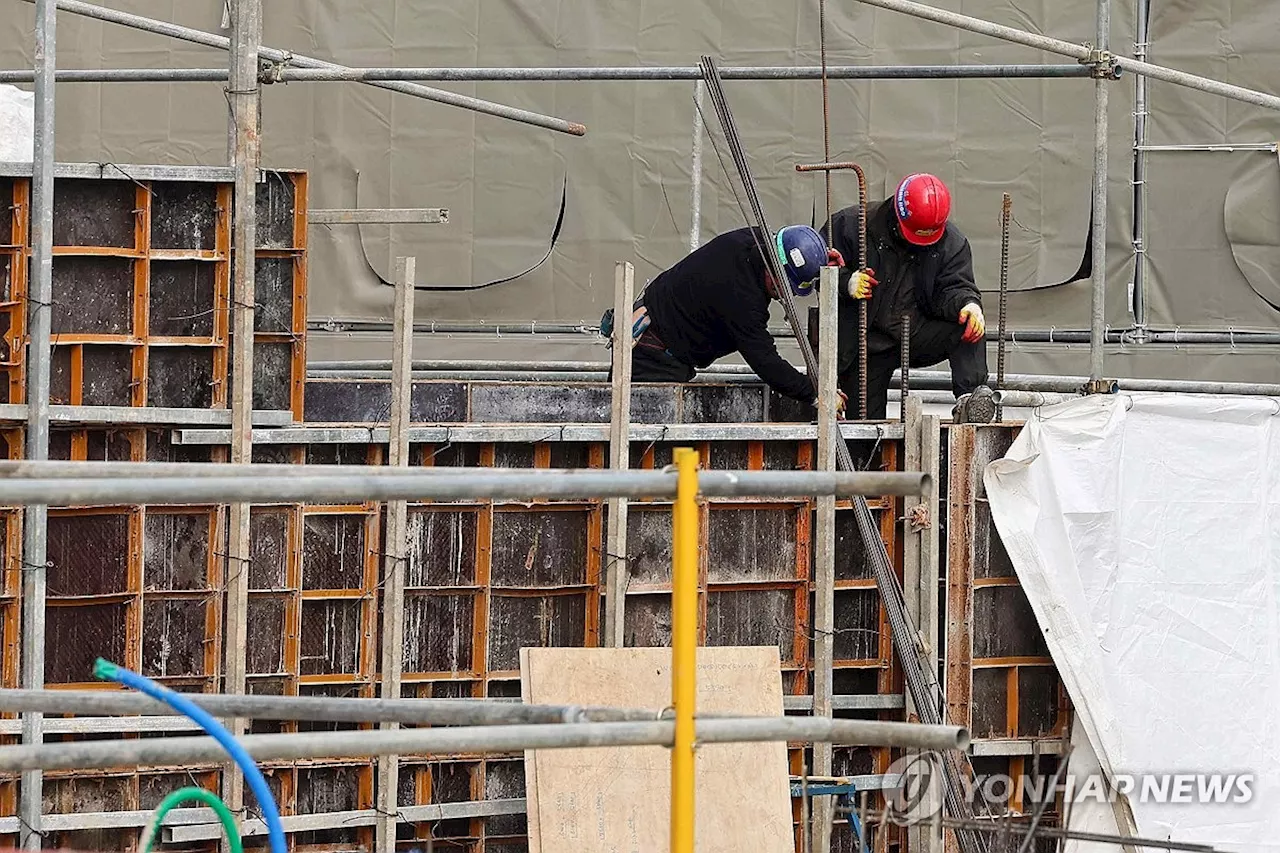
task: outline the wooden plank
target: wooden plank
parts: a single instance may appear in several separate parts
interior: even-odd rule
[[[408,532],[407,501],[388,501],[386,508],[386,540],[384,544],[383,593],[383,616],[381,660],[381,696],[385,699],[400,699],[404,640],[404,602],[405,570],[408,557]],[[389,432],[389,467],[405,467],[409,466],[409,435],[412,376],[413,320],[416,266],[416,257],[401,257],[396,262],[391,401]],[[397,756],[381,756],[378,761],[378,819],[376,825],[376,849],[382,853],[395,852],[398,794],[399,760]],[[396,729],[398,724],[384,722],[382,729]]]
[[[834,496],[820,496],[816,502],[816,522],[813,539],[815,553],[814,578],[813,646],[814,650],[813,681],[813,716],[832,717],[835,587],[836,501]],[[822,269],[819,296],[818,362],[817,469],[823,471],[836,470],[838,430],[836,409],[838,362],[837,320],[838,268],[827,266]],[[814,800],[810,827],[801,829],[812,833],[812,850],[816,853],[830,853],[833,798],[819,797]],[[831,743],[814,743],[812,774],[826,776],[833,772],[833,751]]]
[[[566,850],[588,853],[618,850],[666,850],[669,830],[670,764],[668,750],[661,747],[630,747],[624,750],[604,748],[526,752],[526,798],[529,806],[529,853]],[[735,853],[745,849],[765,853],[790,853],[793,849],[790,792],[785,743],[715,744],[700,746],[697,758],[697,849],[702,853]],[[522,694],[526,702],[629,706],[652,709],[656,715],[671,702],[671,651],[651,648],[602,649],[522,648]],[[770,716],[782,713],[782,689],[778,648],[704,647],[698,650],[698,712]]]
[[[609,466],[611,470],[625,470],[629,467],[630,455],[629,431],[630,427],[632,361],[631,307],[634,300],[634,269],[631,263],[617,263],[615,270],[615,296],[612,359],[612,393],[609,435]],[[625,604],[629,573],[627,551],[627,500],[619,498],[612,498],[607,501],[608,531],[606,546],[606,603],[604,645],[611,647],[623,647],[625,635]]]
[[[972,722],[973,576],[974,572],[975,487],[974,454],[976,443],[976,428],[970,425],[953,425],[949,430],[947,605],[947,658],[945,671],[947,707],[946,722],[970,728]],[[949,853],[959,850],[954,832],[947,831],[944,848]]]

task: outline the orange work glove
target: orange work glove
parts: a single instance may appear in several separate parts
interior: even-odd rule
[[[962,340],[967,343],[975,343],[985,335],[985,319],[981,308],[975,301],[965,305],[960,311],[958,322],[966,327]]]
[[[840,267],[846,266],[844,260],[840,252],[833,247],[828,249],[827,258],[828,256],[828,265],[832,265]]]
[[[836,411],[836,415],[838,419],[842,419],[846,416],[848,401],[847,395],[842,391],[838,389],[837,390],[838,397]]]
[[[848,288],[850,297],[858,300],[871,298],[873,287],[878,285],[873,269],[857,270],[849,281]]]

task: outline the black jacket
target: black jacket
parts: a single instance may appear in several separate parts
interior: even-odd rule
[[[900,339],[901,315],[910,312],[914,319],[929,318],[957,323],[961,307],[970,302],[981,304],[981,296],[974,279],[971,249],[967,238],[952,222],[947,224],[942,238],[930,247],[918,247],[907,243],[901,236],[890,200],[868,206],[867,235],[867,266],[874,270],[878,282],[868,308],[868,350],[874,352],[896,348]],[[854,361],[857,344],[858,304],[848,293],[847,284],[858,264],[858,205],[839,210],[832,218],[835,248],[841,252],[846,264],[840,271],[839,321],[842,371]],[[825,224],[821,233],[830,242]]]
[[[816,397],[809,379],[780,356],[768,330],[770,299],[764,284],[765,265],[749,228],[741,228],[716,237],[652,280],[642,295],[652,321],[651,329],[679,361],[705,368],[717,359],[739,351],[753,371],[780,394],[807,402]],[[771,245],[767,239],[763,245],[767,251]]]

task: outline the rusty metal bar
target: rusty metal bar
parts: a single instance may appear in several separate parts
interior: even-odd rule
[[[1001,244],[999,276],[998,352],[996,389],[1003,389],[1005,373],[1009,263],[1009,239],[1012,201],[1010,193],[1003,193],[1000,222]],[[1002,406],[997,402],[995,420],[1000,421],[1003,415]]]

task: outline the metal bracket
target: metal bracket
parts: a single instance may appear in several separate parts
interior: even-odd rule
[[[1111,51],[1093,49],[1091,45],[1091,50],[1086,58],[1079,60],[1080,64],[1090,66],[1093,79],[1107,79],[1112,80],[1119,79],[1121,75],[1121,68],[1115,55]]]
[[[932,522],[928,508],[925,504],[918,504],[911,507],[907,510],[906,518],[912,533],[918,533],[932,527]]]
[[[1118,392],[1118,381],[1110,379],[1089,380],[1083,387],[1081,393],[1086,395],[1105,394],[1114,394]]]

